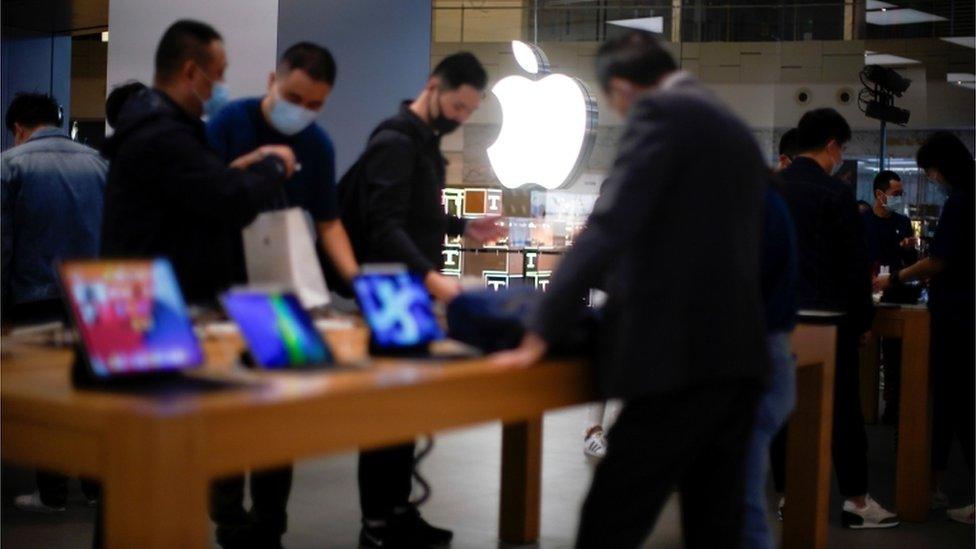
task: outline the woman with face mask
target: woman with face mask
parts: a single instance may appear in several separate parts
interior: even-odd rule
[[[930,279],[929,308],[931,315],[931,367],[933,400],[932,477],[935,503],[945,506],[950,503],[939,486],[947,466],[949,451],[955,437],[959,438],[972,481],[974,453],[974,367],[976,363],[972,336],[976,330],[974,288],[976,277],[974,266],[974,157],[960,139],[950,132],[938,131],[928,138],[917,153],[917,163],[928,178],[948,191],[948,197],[942,209],[929,256],[905,268],[875,280],[875,289],[880,290],[913,280]],[[950,519],[970,524],[974,523],[974,505],[970,504],[947,511]]]

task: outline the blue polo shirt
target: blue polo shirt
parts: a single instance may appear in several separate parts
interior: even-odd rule
[[[284,184],[288,206],[304,208],[315,222],[334,221],[339,216],[335,187],[335,156],[333,143],[327,133],[316,122],[293,136],[286,136],[270,126],[263,116],[260,106],[261,97],[239,99],[230,103],[208,121],[206,129],[208,140],[211,146],[224,161],[229,162],[263,145],[280,144],[291,146],[301,168]],[[269,204],[268,209],[280,208],[281,204]]]

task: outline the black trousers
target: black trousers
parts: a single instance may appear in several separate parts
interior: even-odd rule
[[[578,548],[637,548],[650,533],[662,508],[673,489],[680,492],[683,530],[686,548],[734,548],[740,544],[744,495],[743,476],[745,453],[752,430],[761,387],[756,382],[727,382],[720,385],[691,389],[674,394],[636,399],[626,402],[615,424],[608,434],[608,452],[596,469],[592,485],[583,506],[576,544]]]
[[[958,436],[971,476],[974,469],[974,412],[974,369],[976,365],[976,353],[973,346],[973,335],[976,325],[971,314],[947,314],[933,309],[931,323],[930,358],[931,362],[933,409],[932,468],[936,471],[946,471],[953,440]]]
[[[844,497],[854,497],[866,494],[868,490],[867,439],[861,405],[860,391],[859,348],[860,334],[844,326],[838,326],[837,351],[835,365],[834,406],[832,437],[832,457],[840,492]],[[770,453],[774,480],[778,492],[785,493],[786,427],[773,440]]]
[[[250,512],[244,510],[245,475],[240,475],[221,479],[212,483],[210,517],[217,525],[217,541],[224,549],[258,547],[276,547],[287,528],[287,517],[286,508],[292,482],[293,471],[291,466],[283,468],[250,472],[250,489],[252,505]]]
[[[69,477],[60,474],[37,471],[36,476],[36,480],[38,491],[43,504],[53,507],[64,507],[67,502]],[[94,482],[85,480],[81,480],[81,489],[86,498],[93,500],[97,500],[100,495],[100,489],[98,484]]]
[[[882,338],[880,344],[884,374],[884,385],[883,396],[885,404],[885,411],[882,419],[884,423],[892,424],[897,422],[899,416],[901,357],[902,339]]]
[[[358,477],[362,515],[365,520],[385,520],[393,513],[394,509],[408,506],[412,486],[412,475],[414,467],[415,443],[410,443],[368,451],[359,454]]]

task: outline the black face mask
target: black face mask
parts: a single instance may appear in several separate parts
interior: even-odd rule
[[[439,101],[440,97],[438,93],[438,98],[435,100],[438,104],[439,109],[439,114],[431,119],[431,125],[435,132],[440,135],[446,135],[456,130],[460,125],[460,123],[444,116],[443,109],[440,105]]]

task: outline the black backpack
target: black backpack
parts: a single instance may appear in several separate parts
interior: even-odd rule
[[[410,122],[397,118],[390,118],[380,123],[371,133],[365,150],[357,160],[340,179],[336,189],[341,221],[348,236],[358,263],[362,264],[369,256],[369,230],[367,222],[368,190],[365,180],[364,163],[374,149],[373,139],[380,131],[393,130],[408,136],[413,143],[419,138],[416,130]],[[334,268],[328,263],[326,270],[326,277],[331,289],[344,296],[352,296],[351,289]]]

